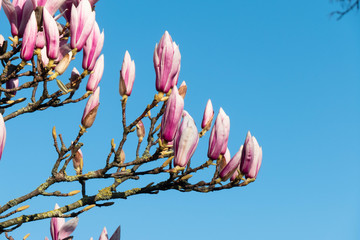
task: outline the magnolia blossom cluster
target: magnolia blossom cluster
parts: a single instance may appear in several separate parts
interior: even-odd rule
[[[54,240],[61,240],[72,239],[71,235],[75,230],[77,226],[79,221],[78,217],[73,218],[68,221],[65,221],[65,218],[52,217],[50,223],[50,229],[51,239]],[[99,240],[116,240],[120,240],[120,225],[113,234],[110,239],[108,237],[108,235],[106,227],[103,228],[103,230],[100,235]],[[56,203],[54,210],[60,209],[59,208],[58,203],[57,205]],[[44,240],[49,240],[46,236]],[[90,238],[90,240],[94,239]]]
[[[187,87],[184,81],[178,90],[177,85],[180,68],[181,56],[178,45],[173,42],[170,34],[166,31],[155,48],[154,53],[154,65],[156,76],[156,88],[160,95],[166,94],[169,96],[166,103],[166,107],[161,122],[160,137],[162,143],[174,150],[174,163],[175,167],[185,167],[193,155],[197,147],[199,140],[199,132],[193,119],[188,112],[184,110],[184,101]],[[217,168],[218,174],[221,180],[225,181],[231,177],[232,182],[240,173],[247,178],[256,178],[258,172],[261,164],[262,156],[262,150],[255,138],[251,136],[249,131],[244,144],[236,154],[231,158],[229,149],[227,148],[228,144],[230,129],[230,118],[221,107],[211,130],[212,121],[214,117],[214,112],[211,100],[209,99],[205,108],[201,125],[202,132],[211,131],[208,148],[208,154],[209,159],[218,161]],[[119,91],[121,96],[130,96],[133,87],[135,76],[135,63],[131,59],[130,54],[126,51],[120,75]]]
[[[90,74],[86,87],[86,90],[92,93],[85,108],[81,123],[86,128],[90,127],[94,121],[97,109],[99,105],[99,95],[100,89],[98,86],[102,77],[104,69],[104,56],[100,55],[103,47],[104,39],[104,31],[101,32],[95,18],[94,5],[98,0],[12,0],[2,0],[0,3],[10,23],[12,37],[10,37],[15,47],[21,43],[20,56],[23,62],[19,65],[24,67],[26,63],[37,56],[51,80],[64,73],[77,53],[82,52],[82,67],[84,71],[83,77]],[[2,122],[0,130],[0,159],[5,144],[6,132],[4,122],[1,115],[0,123]],[[15,89],[19,87],[19,78],[13,78],[6,81],[6,89]],[[75,67],[72,71],[70,80],[75,83],[81,79],[81,75]],[[3,36],[0,35],[0,54],[4,54],[6,50],[6,42]],[[16,96],[16,91],[6,92],[6,97],[9,98]],[[61,17],[65,18],[67,24],[63,25],[58,21]],[[63,86],[60,80],[57,80],[59,85]],[[74,84],[75,91],[78,84]],[[55,16],[58,11],[59,15]]]

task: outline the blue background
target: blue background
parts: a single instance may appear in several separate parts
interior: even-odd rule
[[[339,4],[327,1],[286,1],[282,0],[262,1],[187,1],[110,1],[100,0],[96,7],[97,20],[101,29],[105,29],[105,71],[101,84],[101,103],[95,124],[82,139],[85,172],[103,167],[113,137],[118,144],[122,137],[120,98],[118,92],[119,71],[125,51],[129,51],[136,64],[136,77],[133,92],[128,101],[128,121],[134,119],[152,99],[155,93],[155,76],[152,59],[155,45],[167,29],[180,48],[182,58],[179,85],[184,79],[189,87],[184,107],[193,117],[199,129],[206,101],[211,98],[216,114],[221,106],[231,118],[229,146],[231,155],[235,154],[244,140],[249,129],[263,148],[263,163],[257,180],[246,187],[206,194],[169,191],[153,195],[140,195],[117,201],[115,206],[92,210],[80,216],[79,225],[74,233],[75,239],[97,239],[105,225],[111,235],[119,224],[122,228],[122,239],[335,239],[360,239],[360,209],[359,164],[360,125],[360,43],[359,13],[351,12],[340,21],[329,16],[331,12],[340,8]],[[86,101],[80,103],[33,114],[27,114],[6,122],[7,138],[5,149],[0,164],[0,205],[35,188],[48,177],[57,155],[53,147],[51,129],[55,125],[68,145],[75,138]],[[31,232],[30,239],[42,239],[46,236],[50,237],[50,220],[45,220],[24,225],[12,235],[16,240]],[[31,208],[23,213],[27,214],[52,209],[56,202],[61,206],[75,201],[76,197],[58,199],[41,197],[30,201]],[[192,162],[199,164],[206,160],[208,133],[201,141]],[[136,136],[132,135],[124,147],[128,162],[135,157]],[[5,37],[10,35],[10,27],[2,9],[0,15],[0,31]],[[89,193],[96,194],[96,190],[109,184],[112,180],[96,180],[89,183]],[[66,192],[80,188],[78,183],[56,185],[49,190],[60,190]],[[124,190],[128,187],[144,186],[153,179],[149,177],[137,182],[129,182],[118,190]],[[202,173],[203,178],[209,177],[212,172]],[[81,63],[75,60],[74,65],[81,69]],[[68,76],[61,76],[62,82],[67,82]],[[84,94],[86,81],[80,86]],[[51,89],[58,89],[53,81]]]

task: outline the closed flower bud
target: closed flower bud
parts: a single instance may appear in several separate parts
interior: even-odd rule
[[[174,166],[185,167],[193,155],[198,144],[199,139],[199,135],[194,121],[190,115],[185,111],[183,111],[183,120],[176,134],[174,141]]]
[[[25,30],[27,24],[34,8],[32,2],[29,0],[28,1],[24,0],[12,1],[12,3],[8,0],[3,0],[2,5],[5,13],[10,23],[11,27],[11,32],[13,36],[17,36],[22,37]]]
[[[90,74],[86,88],[87,91],[95,91],[95,90],[97,87],[102,78],[104,70],[104,55],[101,55],[96,62],[93,72],[93,73]]]
[[[5,146],[6,138],[6,130],[4,120],[2,114],[0,114],[0,160]]]
[[[35,12],[33,11],[27,24],[25,30],[23,38],[21,53],[21,57],[24,61],[28,61],[32,59],[34,51],[36,41],[37,31],[37,24],[35,16]]]
[[[83,69],[88,69],[86,70],[92,71],[94,68],[96,62],[102,50],[104,42],[104,30],[101,34],[98,24],[95,22],[92,29],[91,33],[87,39],[84,47],[83,56],[83,60],[82,65]]]
[[[106,227],[105,226],[100,236],[99,240],[108,240],[108,235]]]
[[[88,0],[82,0],[78,6],[72,5],[71,14],[70,28],[71,36],[71,48],[73,49],[77,48],[78,51],[81,51],[85,44],[93,28],[95,21],[95,12],[93,12],[90,4]]]
[[[111,240],[120,240],[120,225],[113,234],[110,239]]]
[[[171,37],[166,30],[159,43],[160,44],[156,44],[153,58],[155,71],[156,75],[156,91],[167,93],[172,87],[176,85],[178,80],[180,69],[181,56],[178,45],[173,42]]]
[[[251,135],[250,130],[247,134],[244,145],[243,150],[241,161],[240,168],[241,173],[245,175],[248,178],[256,178],[261,165],[262,159],[262,149],[259,145],[255,137]]]
[[[9,79],[6,83],[6,89],[10,89],[17,88],[19,84],[19,79],[17,78],[12,78],[14,79]],[[9,98],[14,97],[16,95],[16,91],[12,91],[14,92],[5,93],[5,95]]]
[[[123,164],[125,162],[126,156],[124,151],[122,148],[120,155],[120,163]]]
[[[181,97],[182,95],[183,100],[185,98],[187,90],[187,86],[185,82],[186,81],[183,81],[179,88],[179,93]]]
[[[60,75],[61,75],[65,72],[69,65],[72,59],[72,51],[71,51],[67,53],[61,60],[57,65],[55,68],[55,71]]]
[[[210,159],[215,160],[219,158],[220,154],[224,154],[226,151],[228,139],[230,128],[230,120],[221,107],[220,109],[217,118],[211,132],[210,139],[209,138],[208,156]]]
[[[71,73],[70,81],[74,81],[77,80],[80,75],[79,71],[75,68],[77,67],[74,67]]]
[[[176,86],[174,86],[174,87],[169,98],[167,102],[166,107],[161,123],[161,138],[167,142],[171,142],[172,141],[174,137],[180,122],[184,106],[184,102],[183,98],[179,95],[178,90]]]
[[[86,128],[90,128],[95,120],[98,108],[100,103],[99,102],[100,87],[98,87],[95,91],[90,97],[88,101],[84,110],[84,111],[81,123]]]
[[[209,130],[211,126],[212,121],[214,116],[214,112],[211,100],[209,99],[207,103],[206,107],[204,111],[201,127],[203,128],[201,129]]]
[[[130,55],[127,50],[123,59],[122,68],[120,72],[120,78],[119,91],[121,96],[125,95],[130,96],[131,94],[135,78],[135,64],[133,59],[132,61]]]
[[[136,132],[139,139],[139,142],[143,142],[142,141],[145,135],[145,128],[143,123],[141,119],[136,125]]]
[[[82,174],[83,164],[83,155],[81,149],[77,149],[79,150],[75,153],[75,155],[72,160],[73,162],[73,166],[77,174],[77,175],[81,175]]]
[[[45,47],[41,49],[41,58],[42,62],[45,66],[48,65],[49,61],[49,57],[48,59],[47,54],[46,45]]]
[[[219,173],[223,170],[230,160],[231,158],[229,149],[227,147],[227,149],[223,157],[219,162],[217,172]]]
[[[77,67],[74,67],[71,73],[70,79],[69,79],[71,83],[71,88],[79,89],[77,88],[79,88],[79,84],[77,83],[78,79],[80,76],[80,74],[76,68]]]
[[[231,177],[232,177],[235,172],[238,168],[240,164],[243,148],[243,146],[241,146],[239,150],[220,172],[219,176],[223,180],[221,181],[225,181]]]
[[[59,52],[59,33],[58,28],[56,22],[52,16],[45,7],[43,10],[43,20],[45,39],[46,37],[47,54],[48,58],[53,59],[53,60],[57,59]]]

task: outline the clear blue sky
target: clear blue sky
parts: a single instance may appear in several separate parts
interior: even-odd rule
[[[155,44],[167,29],[180,48],[182,62],[179,83],[184,79],[189,87],[184,106],[200,127],[202,113],[208,99],[211,97],[216,113],[221,106],[231,118],[229,148],[232,156],[243,142],[249,129],[263,148],[263,163],[257,181],[246,187],[206,194],[169,191],[154,195],[143,195],[117,201],[115,207],[95,209],[81,216],[79,225],[74,234],[76,239],[98,238],[104,225],[111,234],[119,224],[122,228],[122,239],[176,240],[193,239],[360,239],[360,211],[360,155],[358,150],[360,143],[360,16],[354,12],[337,21],[329,16],[330,12],[339,8],[337,4],[326,1],[288,1],[282,0],[262,1],[258,0],[246,1],[118,1],[100,0],[96,6],[98,26],[105,29],[105,71],[101,84],[101,105],[94,125],[82,140],[86,172],[103,166],[113,137],[117,143],[121,138],[120,99],[118,92],[119,71],[125,51],[129,51],[136,64],[136,77],[133,92],[128,102],[128,117],[133,120],[155,94],[155,76],[152,60]],[[8,136],[4,153],[0,163],[0,203],[25,193],[42,183],[50,174],[50,170],[56,156],[51,139],[51,128],[55,125],[68,144],[76,135],[85,103],[78,104],[34,114],[28,114],[6,122]],[[13,235],[16,240],[31,232],[30,239],[42,239],[46,236],[50,237],[49,220],[25,225]],[[56,202],[63,205],[76,199],[39,198],[33,200],[27,213],[44,208],[51,209]],[[200,143],[193,160],[200,163],[206,160],[208,134]],[[0,15],[0,32],[9,36],[8,22],[2,9]],[[125,146],[128,161],[135,154],[135,136]],[[109,181],[94,181],[89,191],[95,193],[97,188],[107,185]],[[75,182],[67,187],[59,186],[51,189],[68,191],[80,188]],[[136,182],[125,186],[134,187]],[[79,69],[82,64],[75,62]],[[85,82],[81,87],[85,90]]]

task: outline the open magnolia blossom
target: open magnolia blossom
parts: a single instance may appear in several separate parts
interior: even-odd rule
[[[192,79],[183,82],[179,85],[181,59],[180,49],[166,30],[155,48],[153,57],[154,73],[154,88],[149,90],[155,95],[143,110],[136,109],[137,116],[127,117],[128,104],[136,91],[140,91],[135,83],[135,63],[128,51],[121,53],[114,47],[114,54],[120,56],[117,67],[120,72],[120,81],[115,83],[110,79],[102,79],[105,74],[105,55],[101,54],[104,42],[104,33],[96,22],[95,5],[100,3],[96,0],[12,0],[0,0],[3,9],[10,23],[11,32],[10,41],[0,35],[0,56],[3,68],[0,78],[2,87],[0,91],[5,93],[0,96],[0,157],[2,162],[12,160],[5,146],[6,138],[5,122],[24,114],[46,110],[50,108],[65,107],[70,103],[77,104],[78,113],[66,116],[81,124],[78,132],[71,141],[56,132],[56,127],[52,129],[53,146],[57,154],[48,178],[33,191],[0,204],[0,234],[13,231],[25,223],[45,219],[51,219],[50,232],[52,240],[65,240],[72,239],[79,220],[78,216],[95,207],[109,207],[114,204],[116,199],[127,199],[139,194],[156,194],[160,191],[175,190],[182,192],[194,191],[203,193],[247,186],[257,178],[262,160],[262,149],[256,139],[248,133],[245,142],[232,158],[229,152],[236,152],[230,148],[230,118],[221,107],[214,122],[214,109],[210,98],[207,102],[205,109],[196,109],[203,114],[202,122],[196,122],[195,114],[186,108],[187,90],[193,88]],[[114,139],[109,140],[109,153],[102,159],[96,159],[82,147],[88,143],[83,137],[88,131],[102,126],[94,123],[100,107],[100,86],[105,81],[109,81],[120,94],[121,106],[118,110],[115,104],[108,106],[121,113],[121,132],[114,134]],[[66,198],[66,203],[51,209],[34,210],[23,204],[36,197],[43,197],[55,202],[58,197]],[[151,181],[147,184],[128,189],[119,186],[129,180],[139,180],[154,175],[166,176],[166,180]],[[89,180],[112,179],[113,183],[96,191],[88,192],[86,187]],[[69,192],[53,190],[58,184],[77,183],[80,188]],[[196,151],[203,137],[208,133],[207,157],[197,155],[201,151]],[[132,134],[137,141],[136,151],[125,152]],[[103,161],[100,169],[89,169],[89,161]],[[191,178],[200,171],[208,171],[207,178]],[[120,240],[120,226],[110,238],[112,240]],[[100,236],[100,240],[109,240],[105,227]],[[72,66],[76,58],[83,69]],[[238,144],[241,140],[236,138],[231,140]],[[14,216],[21,211],[22,217]]]

